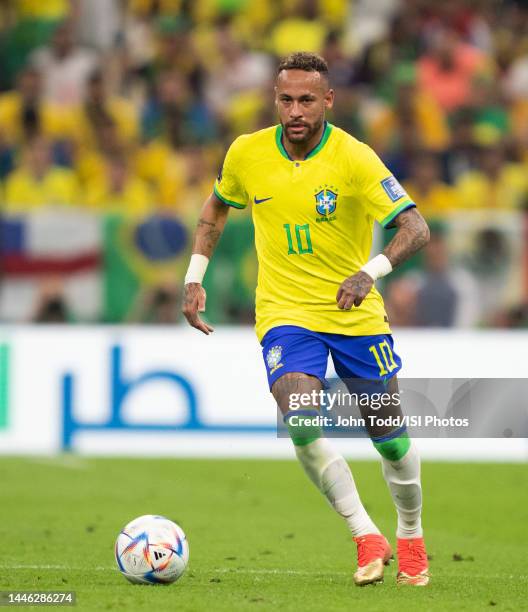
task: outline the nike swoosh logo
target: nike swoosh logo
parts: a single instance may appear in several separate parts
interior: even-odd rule
[[[257,199],[255,195],[254,199],[254,203],[257,204],[259,204],[267,201],[272,199],[273,197],[273,196],[261,199]]]

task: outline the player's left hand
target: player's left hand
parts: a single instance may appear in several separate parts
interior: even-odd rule
[[[359,306],[375,284],[373,280],[366,272],[360,271],[344,280],[337,293],[336,300],[340,309],[349,310],[354,306]]]
[[[200,317],[198,313],[205,311],[206,294],[205,290],[200,283],[192,282],[184,284],[184,291],[182,312],[190,325],[208,335],[214,331],[213,327],[204,322]]]

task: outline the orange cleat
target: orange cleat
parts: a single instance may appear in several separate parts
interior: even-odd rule
[[[353,538],[357,545],[358,557],[358,568],[353,577],[354,581],[357,586],[362,586],[383,581],[384,568],[392,557],[392,550],[387,540],[383,535],[375,534],[369,534],[362,536]]]
[[[418,538],[408,539],[398,538],[397,543],[398,567],[399,569],[396,580],[398,585],[426,586],[429,582],[428,561],[423,538]]]

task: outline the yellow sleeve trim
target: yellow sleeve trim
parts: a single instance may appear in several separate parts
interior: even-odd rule
[[[216,183],[213,188],[215,196],[219,199],[225,204],[234,207],[238,209],[243,209],[247,207],[247,205],[241,204],[228,199],[223,196],[219,191],[216,185]]]

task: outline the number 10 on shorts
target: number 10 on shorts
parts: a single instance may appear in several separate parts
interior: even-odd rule
[[[386,339],[381,342],[370,346],[369,351],[373,354],[379,369],[379,375],[384,376],[388,374],[398,367],[395,362],[391,348],[387,340]]]

